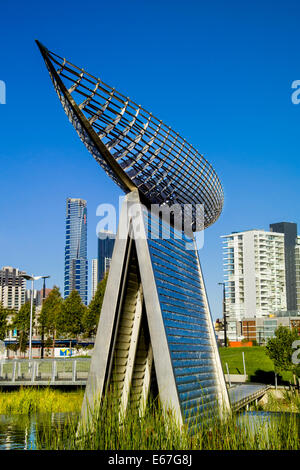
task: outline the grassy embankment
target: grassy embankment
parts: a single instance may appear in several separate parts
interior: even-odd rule
[[[0,414],[20,414],[41,413],[64,412],[76,412],[80,411],[84,392],[85,391],[81,390],[66,392],[48,388],[44,389],[39,389],[35,388],[20,388],[19,390],[0,393]]]
[[[297,391],[277,390],[272,389],[267,392],[263,398],[263,399],[258,402],[257,406],[252,407],[253,410],[275,412],[300,413],[300,396]]]
[[[226,348],[222,347],[219,350],[224,372],[227,373],[226,368],[226,364],[227,362],[230,374],[244,374],[242,352],[244,352],[246,367],[246,372],[249,381],[260,383],[274,384],[274,367],[273,363],[266,353],[264,347],[257,346],[257,347]],[[289,371],[282,373],[282,378],[278,377],[278,383],[292,381],[292,375]]]

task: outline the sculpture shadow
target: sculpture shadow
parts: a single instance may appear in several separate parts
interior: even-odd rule
[[[264,384],[273,385],[275,384],[275,376],[274,371],[266,371],[259,369],[257,369],[254,374],[249,376],[250,383],[251,382],[260,383]],[[285,381],[280,374],[277,374],[277,384],[280,385],[287,385],[290,383],[286,381]]]

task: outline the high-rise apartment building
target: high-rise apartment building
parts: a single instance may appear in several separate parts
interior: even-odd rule
[[[112,256],[114,245],[116,235],[112,233],[107,231],[98,233],[98,282],[100,282],[109,268]]]
[[[25,272],[13,267],[8,266],[4,267],[0,270],[0,302],[5,308],[12,309],[18,311],[25,302],[26,300],[26,281],[23,276],[23,275],[27,274]]]
[[[66,298],[74,289],[78,291],[84,304],[87,305],[88,297],[88,272],[87,249],[87,212],[86,201],[82,199],[72,198],[68,198],[66,205],[66,233],[65,256],[64,298]]]
[[[98,283],[98,259],[96,258],[97,259],[92,259],[92,281],[91,298],[93,298],[94,297],[97,289]]]
[[[296,293],[297,311],[300,311],[300,236],[297,236],[296,242],[295,245],[295,267],[296,273],[295,277],[296,285]]]
[[[34,290],[33,295],[33,303],[35,306],[36,307],[41,307],[43,302],[43,289],[39,290]],[[25,295],[26,302],[31,302],[31,289],[27,289],[26,292],[26,297]],[[45,288],[45,298],[47,298],[47,297],[52,290],[53,289],[47,288]]]
[[[37,307],[41,305],[42,301],[41,291],[37,290],[34,290],[33,293],[33,304]],[[27,289],[26,292],[26,302],[30,302],[31,300],[31,289]]]
[[[284,234],[285,252],[285,262],[286,284],[286,289],[287,311],[295,311],[300,310],[299,295],[300,297],[299,286],[299,278],[300,274],[299,269],[299,245],[300,237],[297,236],[297,223],[282,222],[278,223],[270,224],[270,231]]]
[[[245,318],[261,317],[266,316],[278,311],[286,310],[287,306],[286,295],[285,245],[284,233],[269,232],[261,230],[248,230],[250,231],[239,232],[224,236],[224,271],[226,291],[226,311],[230,327],[230,320],[239,321]]]

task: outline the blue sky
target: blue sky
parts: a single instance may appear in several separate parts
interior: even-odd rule
[[[34,39],[38,39],[49,48],[102,79],[151,111],[191,142],[213,164],[224,186],[225,202],[223,213],[217,222],[205,232],[205,243],[200,255],[213,317],[221,316],[222,292],[217,283],[223,280],[221,235],[235,231],[256,228],[268,228],[269,223],[288,220],[300,224],[299,153],[300,105],[291,103],[292,81],[300,79],[300,61],[299,52],[300,34],[299,21],[300,5],[298,1],[234,1],[120,0],[105,2],[101,0],[69,1],[30,1],[0,2],[0,79],[6,82],[7,103],[0,106],[0,174],[1,194],[0,265],[11,265],[35,274],[51,274],[49,285],[58,284],[63,290],[65,201],[68,196],[85,198],[88,203],[88,259],[96,257],[96,207],[102,202],[117,204],[121,192],[92,158],[78,138],[67,119],[56,95]]]

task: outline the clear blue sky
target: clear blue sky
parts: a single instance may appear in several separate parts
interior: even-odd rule
[[[299,155],[300,105],[291,104],[292,82],[300,78],[300,5],[298,0],[274,1],[236,1],[118,0],[110,2],[100,0],[20,1],[0,3],[0,79],[7,83],[7,105],[0,105],[0,169],[1,196],[0,265],[11,265],[35,274],[51,274],[49,285],[57,284],[63,290],[65,201],[68,196],[85,198],[88,202],[88,259],[96,257],[96,206],[103,202],[116,204],[121,192],[105,174],[83,146],[67,119],[52,86],[49,76],[33,39],[38,39],[49,48],[104,80],[154,113],[178,131],[212,162],[224,186],[225,196],[224,210],[219,220],[205,232],[205,243],[200,255],[214,319],[221,314],[222,291],[216,284],[223,279],[221,235],[235,231],[256,228],[268,228],[269,223],[284,221],[300,222]]]

